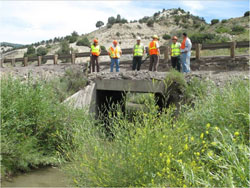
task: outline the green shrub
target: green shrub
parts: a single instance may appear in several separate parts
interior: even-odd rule
[[[174,16],[174,20],[176,23],[178,25],[180,21],[181,17],[179,16]]]
[[[54,80],[50,82],[51,87],[54,89],[54,93],[56,94],[57,98],[60,102],[63,102],[66,98],[82,89],[86,86],[88,82],[87,81],[86,75],[83,74],[82,70],[81,70],[77,68],[70,68],[66,69],[64,76]]]
[[[199,31],[203,31],[205,28],[204,24],[203,26],[200,27]]]
[[[237,35],[245,32],[245,28],[242,26],[237,25],[232,27],[232,32],[230,33],[235,34]]]
[[[244,14],[244,17],[246,17],[250,15],[250,11],[246,11]]]
[[[24,57],[36,57],[36,49],[32,46],[34,45],[30,45],[29,47],[28,45],[27,51],[28,52],[24,53]]]
[[[119,31],[118,33],[117,31],[116,36],[119,37],[120,35]]]
[[[139,19],[139,23],[147,23],[150,18],[151,17],[146,16],[141,19]]]
[[[85,46],[90,47],[91,45],[87,37],[84,37],[84,38],[77,41],[76,45],[79,46]]]
[[[167,34],[165,34],[161,37],[166,40],[172,39],[171,38],[171,36]]]
[[[195,33],[191,35],[190,38],[193,43],[204,43],[211,40],[215,39],[216,35],[215,34],[207,33]]]
[[[14,79],[10,77],[2,77],[1,81],[1,157],[2,175],[11,174],[19,170],[26,171],[33,167],[51,164],[59,164],[59,152],[63,152],[67,147],[71,147],[73,142],[73,131],[72,127],[76,124],[80,125],[79,117],[83,117],[77,111],[73,111],[60,103],[52,88],[47,84],[29,79],[25,82],[18,79]],[[62,153],[63,156],[66,156]]]
[[[44,47],[39,47],[37,50],[37,56],[43,56],[47,54],[48,53],[48,49]]]
[[[213,25],[219,23],[219,19],[212,19],[211,21],[211,25]]]
[[[223,23],[227,23],[229,21],[226,19],[222,19],[221,23],[222,22]]]
[[[101,46],[101,50],[105,51],[106,50],[105,46]]]
[[[98,28],[100,28],[105,24],[101,21],[97,21],[96,26]]]
[[[149,27],[153,27],[154,25],[154,20],[150,19],[149,21],[148,19],[147,26]]]
[[[230,31],[228,28],[224,27],[218,27],[215,31],[218,33],[229,33]]]
[[[194,28],[196,28],[196,29],[200,27],[201,26],[198,22],[197,24],[194,24]]]
[[[111,28],[113,26],[111,24],[107,24],[107,28]]]

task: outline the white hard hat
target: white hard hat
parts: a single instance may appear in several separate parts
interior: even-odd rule
[[[141,40],[141,36],[140,38],[138,35],[137,40]]]

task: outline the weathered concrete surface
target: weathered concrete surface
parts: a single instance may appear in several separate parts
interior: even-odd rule
[[[95,112],[95,108],[96,94],[96,84],[92,82],[90,85],[88,85],[83,89],[79,91],[73,95],[67,98],[64,102],[65,103],[66,103],[74,108],[82,109],[86,109],[86,112]]]
[[[97,90],[118,91],[133,92],[152,93],[163,93],[164,91],[164,83],[161,81],[157,80],[153,82],[154,81],[148,80],[117,80],[107,79],[105,80],[95,80]]]

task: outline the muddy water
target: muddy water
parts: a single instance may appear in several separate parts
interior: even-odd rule
[[[1,183],[1,187],[67,187],[68,185],[68,181],[66,177],[58,168],[48,167],[47,168],[43,168],[38,170],[36,170],[23,174],[21,174],[15,177],[10,181],[4,181]]]

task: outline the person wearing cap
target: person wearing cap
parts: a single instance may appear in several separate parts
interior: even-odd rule
[[[116,64],[116,72],[119,72],[119,68],[120,58],[122,53],[121,49],[118,45],[118,43],[115,39],[113,42],[113,45],[109,48],[108,53],[111,59],[111,61],[110,72],[114,72],[113,71],[114,64]]]
[[[181,71],[180,58],[181,51],[180,49],[181,45],[178,41],[177,43],[178,38],[175,36],[172,37],[171,52],[171,61],[172,67],[180,72]]]
[[[183,40],[181,44],[181,58],[182,72],[185,73],[189,73],[190,71],[190,62],[191,52],[192,44],[190,39],[188,38],[186,33],[183,33]]]
[[[133,51],[133,61],[132,70],[135,70],[139,71],[141,66],[142,60],[142,58],[145,53],[145,47],[144,47],[142,43],[141,45],[141,38],[139,37],[137,37],[137,42],[134,46]]]
[[[91,72],[91,68],[92,68],[92,72],[95,72],[95,64],[96,66],[96,71],[99,72],[99,64],[98,59],[101,52],[101,49],[99,45],[98,44],[98,40],[96,39],[94,39],[93,44],[91,46],[91,51],[90,49],[91,54],[91,58],[89,66],[89,72]]]
[[[158,39],[159,39],[157,35],[153,35],[152,38],[154,39],[150,42],[149,47],[150,63],[149,67],[149,71],[157,71],[158,66],[159,62],[160,51],[159,46]]]

